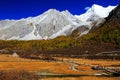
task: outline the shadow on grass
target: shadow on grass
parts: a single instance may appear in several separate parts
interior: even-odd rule
[[[91,75],[85,75],[73,74],[57,74],[55,75],[41,75],[41,78],[64,78],[73,77],[71,78],[78,77],[89,76]]]

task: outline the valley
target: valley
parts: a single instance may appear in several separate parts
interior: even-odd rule
[[[95,4],[90,8],[83,14],[79,16],[75,15],[77,16],[72,15],[69,11],[59,11],[55,9],[51,9],[38,16],[25,18],[18,20],[1,20],[0,23],[0,80],[90,80],[88,79],[95,80],[120,80],[120,4],[116,5],[118,6],[113,6],[103,7]],[[98,9],[102,11],[99,13]]]
[[[26,59],[18,57],[13,57],[12,55],[8,55],[4,54],[5,55],[0,55],[0,71],[20,71],[25,70],[23,71],[33,72],[35,74],[40,76],[40,80],[71,80],[71,79],[73,80],[77,80],[81,79],[85,80],[89,80],[89,78],[95,79],[98,80],[107,80],[105,79],[110,80],[119,80],[120,78],[120,77],[112,77],[112,75],[105,75],[105,74],[104,70],[94,70],[90,68],[93,66],[100,65],[106,67],[113,68],[117,66],[117,68],[120,68],[120,61],[118,60],[110,61],[112,60],[95,60],[79,58],[80,59],[76,58],[62,58],[62,62],[60,57],[57,57],[58,61],[48,61],[40,60]]]

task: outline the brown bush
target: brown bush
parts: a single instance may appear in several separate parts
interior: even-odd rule
[[[36,75],[32,73],[25,71],[0,71],[0,80],[39,80],[39,77]]]

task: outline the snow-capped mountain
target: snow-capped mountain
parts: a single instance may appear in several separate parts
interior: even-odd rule
[[[97,20],[101,18],[101,21],[103,21],[102,19],[105,17],[107,17],[109,13],[115,6],[110,6],[106,8],[101,7],[103,6],[93,5],[86,13],[76,17],[77,16],[73,16],[70,12],[66,10],[61,12],[55,9],[51,9],[38,16],[34,17],[23,18],[19,20],[4,20],[0,21],[0,39],[5,40],[11,40],[15,39],[20,40],[26,40],[43,39],[50,39],[54,38],[58,36],[65,35],[69,35],[74,31],[77,29],[83,29],[81,30],[80,30],[79,34],[83,35],[88,33],[92,27],[94,25],[90,22],[93,21],[101,22],[97,21]],[[87,28],[82,28],[85,27]]]
[[[30,17],[25,19],[15,20],[6,20],[0,21],[0,39],[7,40],[16,39],[23,40],[40,39],[54,38],[61,35],[69,35],[75,27],[77,27],[78,23],[79,25],[81,21],[76,18],[71,14],[67,11],[65,11],[61,12],[54,9],[51,9],[47,11],[41,15],[40,15],[36,17]]]
[[[86,13],[79,15],[81,16],[75,15],[79,20],[80,20],[89,22],[98,20],[98,19],[107,17],[109,14],[116,6],[113,6],[103,7],[99,5],[95,4],[93,5],[92,6],[92,7],[87,10]]]
[[[75,17],[84,22],[89,23],[89,30],[84,31],[81,35],[83,35],[89,33],[90,31],[94,31],[95,30],[105,22],[105,21],[104,17],[105,19],[109,14],[116,6],[113,6],[103,7],[99,5],[95,4],[94,4],[90,7],[92,8],[90,8],[85,12],[87,13],[82,14],[78,16],[79,15],[75,15]]]

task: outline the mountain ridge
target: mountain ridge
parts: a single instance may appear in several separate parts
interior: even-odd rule
[[[77,27],[74,31],[73,29],[73,33],[68,36],[60,36],[56,38],[48,40],[30,40],[26,41],[16,40],[12,40],[8,41],[4,40],[0,40],[0,49],[3,50],[7,50],[13,52],[15,51],[16,52],[21,56],[23,57],[27,57],[28,59],[28,55],[30,58],[33,54],[35,55],[44,54],[44,53],[49,55],[53,54],[55,55],[59,55],[63,56],[63,54],[67,56],[69,56],[73,57],[73,56],[77,57],[78,55],[82,55],[86,54],[92,56],[96,54],[101,52],[119,51],[120,49],[120,24],[119,20],[120,8],[118,7],[117,7],[113,10],[114,12],[115,13],[114,15],[111,11],[110,15],[112,15],[105,21],[104,25],[98,26],[100,27],[95,30],[97,31],[93,31],[93,32],[86,35],[84,35],[80,37],[78,37],[80,32],[79,30],[84,30],[81,32],[87,31],[89,30],[89,26],[87,27],[83,25],[84,26]],[[117,12],[117,16],[116,14]]]
[[[81,29],[80,27],[83,26],[89,29],[84,30],[80,30],[80,35],[83,35],[88,33],[92,27],[94,22],[95,21],[96,21],[98,25],[103,21],[102,18],[100,22],[100,20],[97,20],[101,17],[98,18],[98,17],[94,20],[95,19],[86,21],[83,20],[80,20],[71,14],[68,10],[64,11],[61,11],[61,12],[55,9],[49,9],[49,10],[38,16],[34,17],[23,18],[19,20],[4,20],[0,21],[0,39],[5,40],[15,40],[13,39],[20,40],[36,40],[41,39],[39,40],[44,39],[52,39],[57,37],[60,36],[64,35],[65,36],[70,35],[74,30],[78,28]],[[99,6],[94,4],[92,7]],[[91,19],[91,16],[87,16],[90,17]],[[91,9],[87,10],[90,11],[90,10]]]

